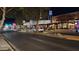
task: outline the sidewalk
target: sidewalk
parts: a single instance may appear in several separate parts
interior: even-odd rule
[[[79,36],[75,36],[69,35],[64,35],[61,37],[69,40],[74,40],[79,41]]]
[[[4,38],[0,33],[0,51],[11,51],[12,49],[8,43],[4,40]]]
[[[47,31],[45,32],[52,33],[64,33],[71,32],[75,32],[77,30],[73,29],[54,29],[56,30]]]
[[[68,40],[74,40],[79,41],[79,36],[77,35],[73,35],[61,34],[63,32],[55,32],[57,33],[53,32],[48,32],[50,33],[44,32],[43,35],[50,36],[51,37],[55,37],[64,38]]]

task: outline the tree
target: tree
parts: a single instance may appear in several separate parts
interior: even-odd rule
[[[4,27],[3,26],[3,25],[5,18],[5,14],[6,10],[5,12],[6,8],[4,7],[3,6],[2,12],[3,12],[2,16],[1,27],[0,28]]]
[[[33,7],[29,8],[31,16],[31,17],[35,17],[36,25],[36,30],[38,33],[39,21],[41,19],[43,18],[41,17],[47,17],[48,19],[48,8],[46,7]]]
[[[17,22],[17,23],[22,24],[22,20],[25,20],[23,19],[28,20],[29,18],[29,20],[33,18],[34,16],[36,21],[37,22],[36,27],[37,32],[38,30],[38,26],[39,24],[38,23],[40,19],[40,16],[44,16],[42,15],[46,16],[46,14],[44,13],[46,13],[48,9],[46,6],[45,8],[39,7],[25,7],[27,8],[23,7],[2,7],[0,8],[2,11],[2,15],[1,28],[3,27],[3,24],[6,16],[11,16],[15,17],[15,18]],[[1,15],[1,14],[0,13],[0,15]],[[45,11],[46,11],[46,12],[45,12]]]
[[[7,13],[12,10],[12,8],[7,11],[6,11],[6,7],[2,7],[0,8],[2,12],[2,16],[0,29],[2,29],[4,22],[6,15],[6,13]]]

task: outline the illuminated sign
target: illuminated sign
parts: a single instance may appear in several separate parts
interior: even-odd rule
[[[49,16],[52,16],[53,15],[52,10],[49,10]]]

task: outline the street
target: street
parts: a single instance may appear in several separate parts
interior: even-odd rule
[[[7,39],[15,48],[15,50],[26,51],[76,51],[77,50],[78,52],[79,48],[79,42],[77,41],[65,40],[67,39],[55,37],[50,37],[42,35],[29,33],[13,32],[8,32],[7,34],[7,32],[3,34]]]

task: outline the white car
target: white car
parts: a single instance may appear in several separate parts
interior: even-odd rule
[[[45,30],[43,29],[38,29],[39,32],[43,32]],[[36,29],[32,29],[32,31],[36,31]]]

